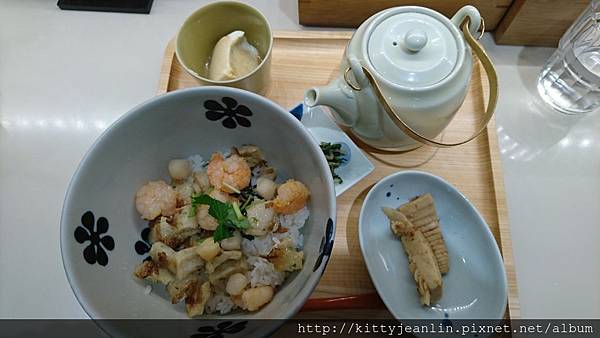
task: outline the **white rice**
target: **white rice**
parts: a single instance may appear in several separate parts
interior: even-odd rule
[[[282,284],[285,278],[285,273],[277,271],[271,262],[264,258],[260,257],[252,256],[247,259],[247,261],[253,268],[248,274],[248,278],[252,287],[259,286],[265,286],[269,285],[274,287],[278,285]]]
[[[280,215],[279,218],[280,225],[287,228],[288,232],[274,234],[275,238],[280,241],[286,238],[290,239],[294,245],[295,248],[300,249],[303,247],[303,234],[301,233],[301,229],[304,225],[310,214],[310,213],[306,206],[304,208],[293,214],[287,215]]]
[[[242,239],[242,252],[249,256],[267,256],[273,249],[275,244],[272,234],[268,234],[264,236],[255,236],[253,240],[249,240],[245,238]]]
[[[221,292],[219,292],[212,295],[211,297],[207,302],[205,306],[205,311],[208,313],[213,313],[218,312],[221,314],[225,314],[230,312],[236,306],[233,302],[230,297]]]
[[[196,154],[188,157],[188,160],[191,164],[193,172],[194,171],[202,171],[204,168],[205,162],[203,158],[203,157],[198,154]]]
[[[278,233],[274,234],[274,240],[276,240],[280,242],[287,238],[293,243],[294,248],[298,249],[302,249],[303,245],[303,234],[296,228],[289,228],[287,232],[283,233]]]
[[[287,215],[280,215],[279,220],[281,225],[287,228],[291,228],[294,227],[299,229],[303,227],[305,223],[308,218],[310,213],[307,207],[305,205],[302,209],[293,214]]]
[[[303,245],[303,236],[301,230],[309,216],[311,214],[305,206],[304,208],[293,214],[287,215],[279,215],[279,221],[281,226],[285,227],[287,231],[283,233],[268,234],[264,236],[255,236],[253,240],[242,238],[242,252],[248,256],[261,256],[265,257],[286,238],[290,240],[296,249],[302,249]]]

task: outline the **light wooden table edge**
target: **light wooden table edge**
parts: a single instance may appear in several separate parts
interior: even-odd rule
[[[160,74],[157,95],[165,94],[168,90],[169,83],[170,81],[171,71],[175,57],[175,37],[168,42],[164,52],[163,60],[161,64]]]
[[[520,303],[518,295],[518,287],[512,247],[512,242],[509,223],[504,184],[502,166],[499,151],[499,146],[497,136],[496,120],[494,116],[487,125],[487,132],[488,148],[490,152],[490,160],[494,192],[496,201],[498,224],[500,239],[500,243],[507,279],[507,284],[508,298],[507,309],[509,313],[510,319],[521,319]],[[484,99],[487,101],[489,94],[489,88],[486,73],[480,71]]]

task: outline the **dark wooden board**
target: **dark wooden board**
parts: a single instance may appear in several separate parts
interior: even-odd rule
[[[449,17],[450,17],[460,8],[465,5],[470,4],[478,8],[486,22],[486,30],[494,30],[514,0],[393,0],[298,0],[298,7],[300,24],[307,26],[342,27],[357,27],[365,20],[372,15],[384,9],[397,6],[414,5],[428,7],[438,11]]]
[[[494,40],[499,44],[541,46],[556,47],[561,37],[564,33],[583,11],[590,2],[589,0],[515,0],[503,19],[494,32]]]

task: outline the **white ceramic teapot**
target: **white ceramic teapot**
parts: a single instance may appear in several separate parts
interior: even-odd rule
[[[472,6],[462,7],[451,20],[437,12],[427,8],[414,6],[401,6],[382,11],[369,18],[357,29],[345,50],[338,77],[327,86],[309,89],[305,96],[305,102],[308,106],[323,105],[333,108],[337,122],[350,128],[355,135],[372,147],[401,151],[417,148],[421,143],[442,147],[463,144],[473,139],[482,131],[494,112],[497,99],[497,77],[490,59],[473,37],[483,23],[478,10]],[[478,56],[488,76],[490,92],[487,108],[477,133],[460,142],[444,143],[434,140],[450,122],[464,100],[468,90],[473,66],[471,51]]]

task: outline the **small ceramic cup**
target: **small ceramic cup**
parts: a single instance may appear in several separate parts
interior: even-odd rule
[[[223,1],[207,5],[197,10],[186,19],[179,31],[176,38],[176,57],[185,70],[191,75],[202,85],[216,85],[240,88],[257,93],[263,92],[270,79],[270,68],[273,39],[271,27],[264,15],[256,9],[243,3],[231,1]],[[236,30],[244,31],[248,42],[257,48],[262,61],[256,69],[244,76],[233,80],[221,81],[215,81],[208,78],[208,65],[214,48],[219,39]]]

